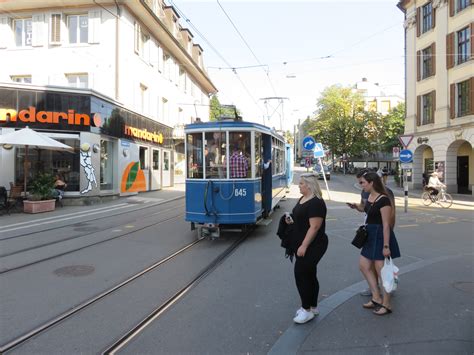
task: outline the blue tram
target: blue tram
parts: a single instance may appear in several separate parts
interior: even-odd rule
[[[259,220],[268,216],[284,196],[285,188],[291,184],[292,168],[291,147],[285,143],[284,138],[266,126],[255,123],[240,121],[226,120],[222,121],[189,124],[185,128],[185,144],[187,171],[186,182],[186,211],[185,220],[191,223],[192,229],[197,228],[200,236],[218,237],[221,229],[241,229],[246,226],[254,224]]]

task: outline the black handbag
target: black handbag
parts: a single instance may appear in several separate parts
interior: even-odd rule
[[[351,244],[355,246],[356,248],[361,249],[367,241],[368,237],[367,225],[366,224],[359,226],[359,227],[356,232],[356,234],[351,243]],[[367,217],[373,205],[378,201],[381,196],[380,194],[369,208],[367,212]]]
[[[366,242],[368,237],[367,227],[366,225],[362,225],[357,229],[356,234],[351,243],[353,245],[357,248],[359,249],[363,247]]]

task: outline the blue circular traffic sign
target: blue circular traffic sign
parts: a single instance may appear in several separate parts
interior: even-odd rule
[[[401,150],[399,154],[399,158],[401,163],[408,163],[412,162],[413,158],[413,154],[411,150],[403,149],[405,150]]]
[[[302,141],[303,149],[308,150],[314,150],[315,145],[316,143],[313,137],[309,136],[306,136]]]

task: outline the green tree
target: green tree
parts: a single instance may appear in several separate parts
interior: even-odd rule
[[[349,87],[342,87],[338,85],[334,85],[325,89],[318,101],[316,115],[308,124],[308,133],[324,146],[330,149],[333,155],[338,156],[345,154],[351,156],[360,154],[368,149],[366,129],[366,124],[368,120],[367,114],[364,110],[364,102],[362,96]]]
[[[405,122],[405,103],[400,103],[391,110],[388,114],[383,117],[383,123],[382,121],[383,132],[381,136],[381,150],[387,152],[391,152],[393,147],[399,145],[398,136],[403,134],[404,130]]]
[[[210,121],[215,121],[220,117],[221,113],[221,105],[217,96],[218,95],[213,95],[210,101],[210,105],[209,118]]]

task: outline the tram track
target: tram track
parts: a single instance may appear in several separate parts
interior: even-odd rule
[[[105,299],[120,289],[132,283],[143,276],[154,271],[159,271],[161,267],[173,260],[204,240],[203,237],[188,244],[166,257],[139,271],[125,280],[119,283],[79,304],[41,324],[0,346],[0,355],[19,347],[27,341],[46,333],[52,328],[62,322],[71,319],[80,312],[84,311],[100,301]],[[247,237],[251,233],[251,229],[242,234],[239,239],[234,242],[221,253],[210,263],[205,267],[189,282],[175,293],[158,307],[153,310],[147,317],[132,328],[123,335],[102,353],[115,353],[116,349],[121,348],[127,344],[149,324],[156,319],[175,303],[177,302],[196,285],[222,263]]]
[[[185,215],[181,212],[180,214],[167,218],[161,220],[127,232],[120,234],[114,236],[109,238],[103,239],[94,243],[86,245],[44,258],[12,268],[8,268],[4,270],[0,270],[0,275],[4,274],[21,269],[63,256],[66,255],[95,246],[117,239],[124,237],[129,236],[137,232],[142,231],[147,229],[164,223],[169,222]],[[68,238],[54,242],[34,247],[29,248],[11,253],[2,255],[0,257],[10,256],[20,254],[29,251],[42,248],[44,247],[79,238],[106,231],[111,227],[100,231],[97,231],[79,236]],[[121,225],[125,225],[131,222],[128,222]],[[149,215],[149,217],[153,215]]]

